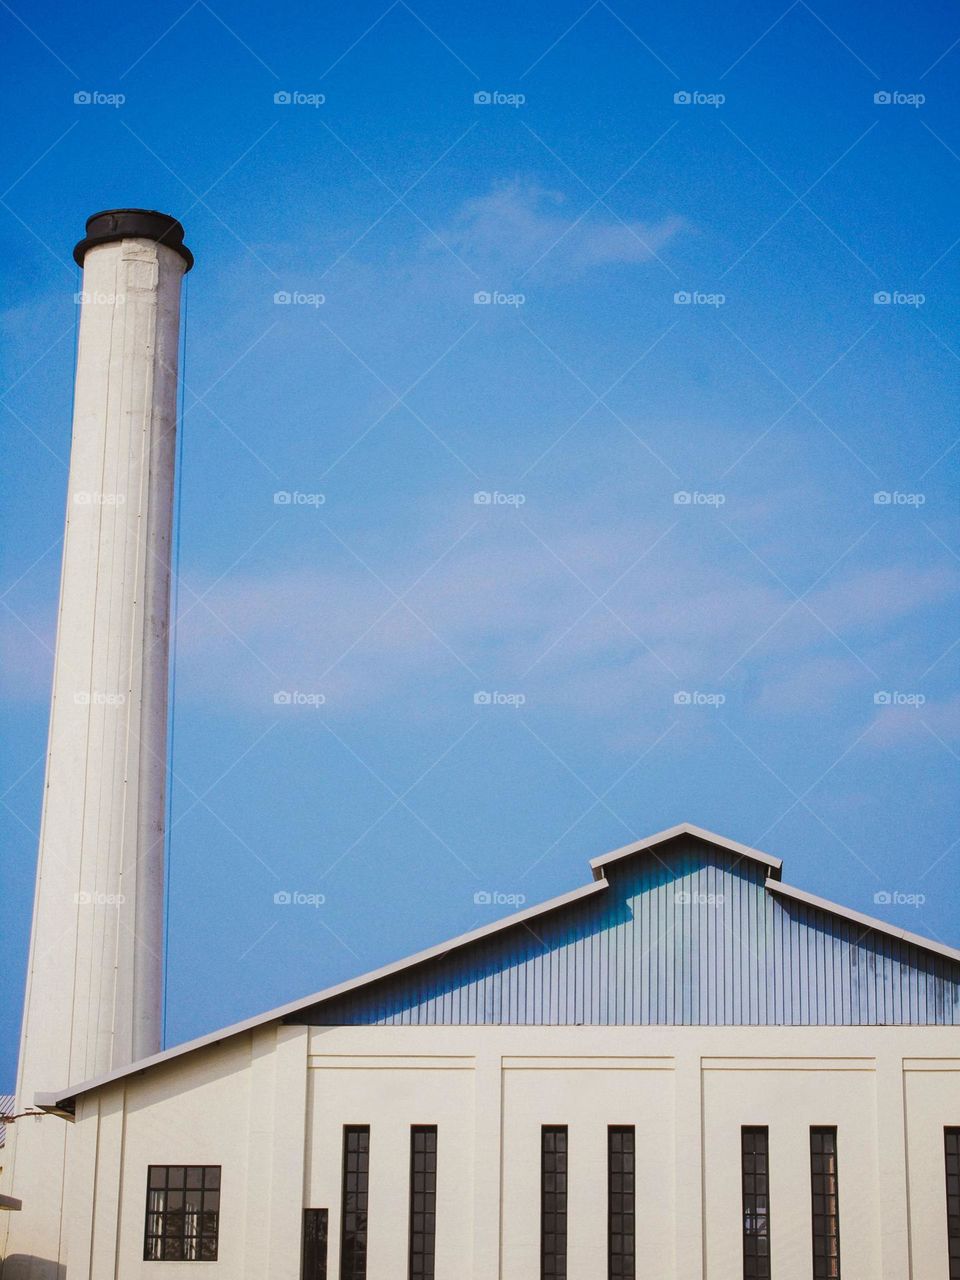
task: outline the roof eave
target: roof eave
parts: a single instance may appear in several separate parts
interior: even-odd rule
[[[960,950],[907,931],[882,920],[842,906],[777,880],[768,877],[765,885],[768,890],[834,916],[842,918],[871,930],[885,934],[925,951],[941,955],[955,962],[960,962]]]
[[[469,944],[522,925],[529,919],[538,918],[606,890],[609,886],[606,878],[601,877],[571,891],[517,912],[410,956],[359,976],[154,1055],[104,1075],[60,1091],[35,1094],[35,1105],[48,1112],[71,1114],[80,1095],[173,1060],[197,1049],[204,1048],[276,1021],[281,1021],[342,995],[435,959],[439,959]]]

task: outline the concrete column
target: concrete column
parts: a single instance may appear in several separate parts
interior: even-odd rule
[[[35,1094],[101,1075],[160,1049],[163,915],[163,862],[170,574],[181,281],[193,258],[182,243],[182,227],[164,214],[116,209],[87,220],[87,237],[74,251],[83,273],[73,430],[43,810],[17,1090],[18,1111],[32,1105]],[[58,1276],[63,1169],[64,1121],[47,1117],[15,1129],[12,1181],[24,1209],[11,1220],[8,1253],[26,1259],[6,1263],[5,1280]]]
[[[472,1272],[473,1280],[498,1280],[501,1273],[501,1208],[503,1125],[502,1055],[491,1048],[476,1054],[474,1080],[474,1210]]]
[[[701,1280],[704,1274],[703,1185],[703,1097],[700,1053],[688,1048],[677,1052],[674,1067],[675,1111],[675,1185],[674,1208],[676,1280]]]
[[[880,1242],[881,1280],[909,1280],[911,1269],[909,1239],[909,1211],[906,1152],[906,1118],[902,1054],[893,1050],[878,1054],[876,1061],[876,1091],[879,1164]],[[843,1220],[841,1216],[841,1242]]]
[[[288,1026],[281,1025],[271,1028],[275,1046],[274,1096],[276,1100],[271,1134],[270,1173],[267,1197],[270,1204],[268,1266],[262,1274],[272,1280],[299,1280],[301,1273],[301,1248],[303,1209],[305,1202],[305,1117],[307,1113],[307,1054],[310,1028],[298,1025]]]

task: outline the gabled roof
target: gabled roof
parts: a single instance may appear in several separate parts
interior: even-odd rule
[[[610,889],[606,872],[615,865],[643,853],[658,859],[658,849],[686,836],[735,856],[735,863],[744,859],[765,869],[764,887],[768,892],[797,901],[844,920],[960,963],[960,950],[932,941],[781,883],[780,878],[782,860],[689,823],[683,823],[589,861],[595,879],[580,888],[528,908],[377,969],[159,1053],[102,1076],[56,1092],[35,1095],[36,1107],[69,1115],[78,1096],[272,1022],[278,1022],[429,962],[440,959],[476,943],[542,918]]]
[[[612,864],[646,851],[652,852],[658,847],[681,836],[691,836],[748,860],[755,862],[771,870],[775,878],[779,880],[783,861],[777,858],[689,823],[682,823],[591,860],[589,864],[596,880],[604,878],[604,869]]]

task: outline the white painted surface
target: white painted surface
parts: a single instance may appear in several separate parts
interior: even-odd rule
[[[34,1094],[107,1072],[160,1049],[163,866],[171,523],[174,475],[180,290],[185,261],[169,248],[140,238],[94,246],[85,255],[70,471],[42,822],[17,1093],[19,1111],[33,1104]],[[63,1171],[64,1126],[48,1119],[17,1125],[6,1173],[25,1207],[10,1219],[5,1280],[53,1278],[65,1256],[59,1212]],[[109,1246],[95,1239],[97,1257]]]
[[[406,1275],[410,1125],[438,1125],[437,1280],[536,1280],[539,1263],[539,1126],[567,1123],[570,1134],[569,1273],[571,1280],[595,1280],[606,1273],[606,1125],[637,1126],[638,1274],[665,1280],[737,1280],[741,1264],[740,1126],[765,1123],[770,1128],[772,1240],[775,1280],[808,1280],[812,1273],[809,1126],[830,1123],[838,1126],[841,1244],[844,1279],[947,1280],[943,1126],[960,1122],[960,1033],[950,1028],[337,1028],[278,1026],[249,1031],[86,1094],[76,1125],[57,1120],[71,1141],[70,1280],[196,1276],[194,1264],[142,1262],[146,1170],[150,1163],[221,1164],[223,1171],[219,1261],[202,1265],[211,1277],[299,1280],[301,1208],[328,1207],[330,1217],[329,1276],[338,1275],[343,1125],[371,1125],[369,1280],[401,1280]],[[900,1087],[908,1160],[886,1100]],[[910,1214],[909,1244],[898,1229]]]

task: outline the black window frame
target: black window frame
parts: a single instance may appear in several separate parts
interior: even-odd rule
[[[143,1261],[214,1262],[218,1261],[222,1165],[171,1165],[149,1164],[147,1170],[143,1249]],[[186,1200],[188,1196],[199,1194],[196,1231],[190,1231]],[[163,1202],[159,1207],[153,1197],[161,1192]],[[172,1197],[179,1197],[180,1204],[171,1208]],[[195,1256],[188,1256],[191,1244],[196,1248]]]
[[[370,1125],[343,1125],[340,1233],[340,1280],[366,1280],[367,1262],[368,1227]],[[356,1220],[352,1226],[348,1225],[351,1218]]]
[[[327,1280],[327,1261],[329,1233],[329,1210],[325,1208],[305,1207],[303,1213],[301,1258],[301,1280]]]
[[[771,1280],[770,1237],[769,1126],[743,1125],[741,1129],[742,1250],[744,1280]]]
[[[944,1159],[946,1198],[948,1275],[949,1280],[960,1280],[960,1126],[944,1126]]]
[[[810,1126],[812,1246],[813,1250],[812,1269],[813,1280],[841,1280],[838,1152],[837,1126]]]
[[[609,1125],[607,1132],[607,1176],[608,1210],[607,1236],[608,1248],[608,1280],[635,1280],[636,1272],[636,1133],[634,1125]]]
[[[438,1129],[435,1125],[410,1125],[409,1229],[408,1234],[408,1280],[434,1280],[436,1252],[436,1212],[438,1145]]]
[[[567,1280],[567,1239],[569,1138],[567,1125],[541,1125],[540,1261],[540,1280]]]

